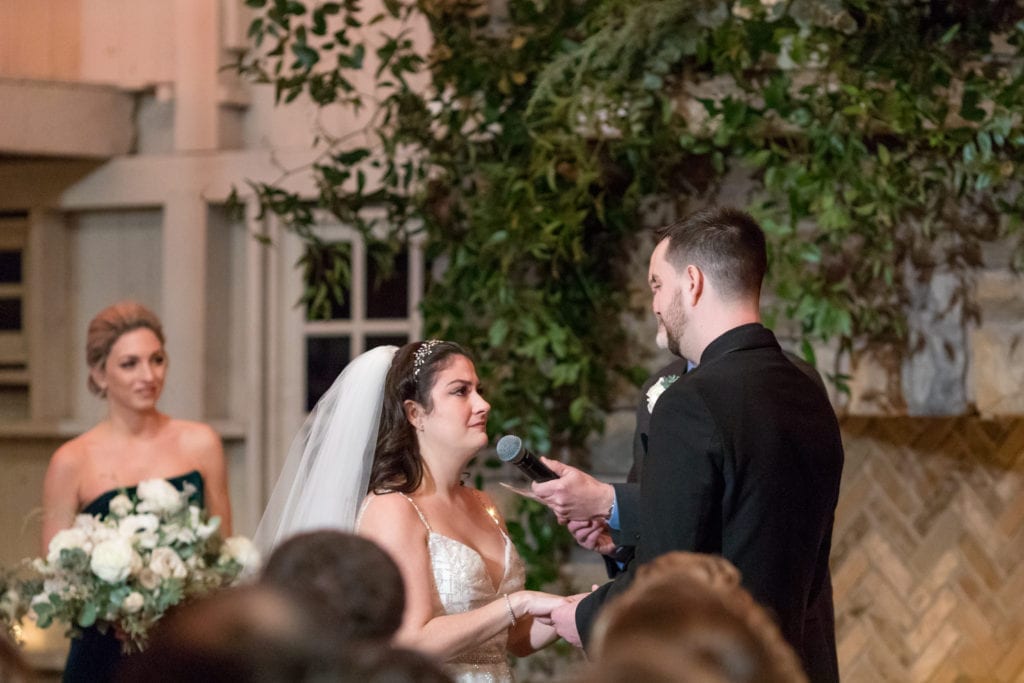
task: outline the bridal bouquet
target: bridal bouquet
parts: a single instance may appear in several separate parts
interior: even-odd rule
[[[145,647],[147,631],[171,606],[234,582],[257,571],[260,559],[251,541],[238,535],[222,540],[218,532],[220,520],[216,517],[207,519],[198,506],[189,503],[191,484],[182,492],[161,478],[141,482],[134,497],[121,492],[111,500],[106,518],[79,514],[71,528],[58,532],[50,542],[47,556],[31,562],[37,577],[22,584],[21,594],[42,629],[57,620],[68,624],[71,636],[94,624],[103,631],[114,627],[124,642],[126,651]]]

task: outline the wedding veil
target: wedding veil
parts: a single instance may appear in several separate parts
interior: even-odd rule
[[[284,539],[301,531],[323,528],[333,528],[353,532],[360,504],[367,492],[382,407],[385,379],[398,346],[381,346],[369,350],[350,362],[315,406],[291,444],[284,466],[253,538],[255,544],[265,557]]]

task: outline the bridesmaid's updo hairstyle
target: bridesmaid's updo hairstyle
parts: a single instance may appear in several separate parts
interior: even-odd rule
[[[432,411],[431,391],[439,373],[448,366],[454,357],[463,356],[472,360],[468,352],[456,343],[432,339],[427,341],[407,343],[396,352],[386,378],[381,419],[369,486],[370,492],[388,490],[411,494],[420,485],[423,475],[423,465],[419,450],[415,429],[406,416],[404,401],[412,400],[424,407],[427,413]]]
[[[104,365],[114,344],[125,333],[142,328],[151,330],[163,346],[165,341],[160,320],[152,311],[135,301],[125,300],[109,306],[98,313],[89,323],[86,344],[86,356],[87,364],[90,369],[99,369]],[[104,392],[89,373],[87,384],[91,393],[102,397]]]

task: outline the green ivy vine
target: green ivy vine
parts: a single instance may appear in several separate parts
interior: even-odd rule
[[[319,157],[310,169],[319,196],[299,196],[278,183],[251,183],[262,206],[304,237],[309,248],[304,264],[325,276],[312,278],[305,303],[324,306],[345,274],[311,229],[317,209],[361,230],[368,238],[396,248],[412,233],[424,232],[433,274],[422,302],[427,335],[456,339],[473,350],[492,392],[492,431],[521,433],[534,448],[585,463],[585,438],[598,430],[623,381],[640,382],[635,354],[624,352],[652,331],[650,320],[630,323],[630,257],[649,206],[661,203],[682,214],[693,201],[716,200],[737,178],[749,188],[743,200],[764,225],[770,241],[770,285],[777,296],[777,314],[796,323],[810,356],[815,342],[834,341],[846,352],[877,341],[908,345],[906,312],[910,285],[940,268],[955,274],[961,285],[950,304],[973,316],[969,285],[985,242],[1006,243],[1022,266],[1024,59],[1024,9],[1014,0],[969,3],[941,0],[508,0],[504,5],[473,0],[296,1],[245,0],[255,13],[249,31],[254,47],[237,65],[248,78],[273,85],[281,105],[305,96],[320,106],[373,112],[362,137],[321,131]],[[373,91],[361,90],[369,73]]]

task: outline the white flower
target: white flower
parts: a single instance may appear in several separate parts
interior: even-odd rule
[[[174,512],[181,509],[185,501],[181,492],[165,479],[151,479],[138,483],[137,494],[140,502],[137,506],[138,512],[153,512],[157,513],[168,512]]]
[[[222,558],[226,557],[239,563],[243,568],[242,574],[247,576],[256,572],[259,568],[261,560],[259,553],[255,546],[248,538],[241,536],[232,536],[225,540],[221,553]]]
[[[78,514],[75,518],[72,528],[83,530],[88,533],[92,533],[96,530],[104,527],[104,525],[94,516],[87,514]]]
[[[160,526],[160,520],[155,514],[137,514],[127,516],[120,520],[118,524],[118,531],[120,535],[126,538],[131,538],[132,536],[146,532],[153,532]]]
[[[109,503],[109,509],[111,514],[118,517],[124,517],[130,513],[134,506],[130,498],[126,495],[122,493],[115,496]]]
[[[196,533],[192,529],[175,524],[169,524],[164,529],[164,535],[165,543],[170,544],[181,544],[186,545],[194,543],[196,539]]]
[[[139,611],[144,606],[144,597],[138,591],[133,591],[125,598],[122,604],[122,608],[125,613],[132,614]]]
[[[82,528],[73,527],[59,531],[54,535],[50,542],[48,547],[47,562],[54,564],[59,561],[62,549],[81,549],[87,553],[92,549],[92,545],[88,532]]]
[[[131,544],[128,540],[118,536],[97,544],[93,550],[90,568],[94,574],[107,583],[116,583],[123,580],[130,574],[133,552]]]
[[[164,579],[169,578],[177,578],[181,579],[186,577],[188,573],[187,568],[182,561],[178,554],[172,549],[168,547],[161,546],[154,549],[150,558],[149,569],[157,576]]]
[[[147,590],[151,591],[155,589],[160,585],[161,581],[160,577],[151,569],[147,567],[143,567],[138,573],[138,580],[140,585]]]
[[[652,413],[655,405],[661,394],[672,384],[679,379],[679,375],[667,375],[651,386],[646,393],[647,399],[647,406],[649,413]]]

